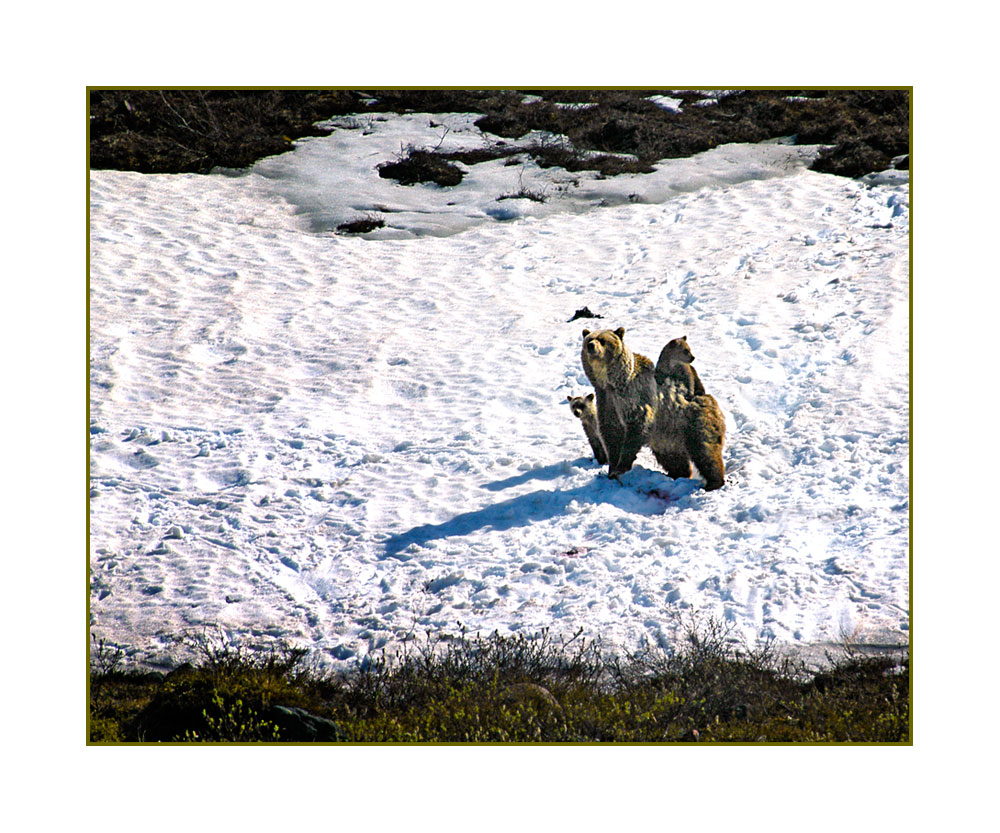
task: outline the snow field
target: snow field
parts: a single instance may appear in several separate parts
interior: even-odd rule
[[[217,625],[239,637],[285,639],[310,648],[320,664],[347,665],[424,631],[584,632],[613,646],[670,645],[690,616],[719,617],[745,638],[808,646],[849,637],[872,642],[906,642],[909,619],[908,185],[866,185],[772,161],[798,148],[732,146],[673,165],[672,186],[652,178],[647,202],[627,199],[641,179],[583,183],[570,189],[619,188],[610,208],[552,201],[512,222],[496,222],[482,207],[489,174],[455,189],[405,188],[370,175],[377,153],[338,168],[362,140],[363,128],[304,143],[295,153],[266,160],[250,176],[152,176],[100,171],[91,174],[91,615],[94,634],[128,646],[133,660],[167,666],[186,657],[176,636]],[[687,335],[703,382],[727,414],[727,487],[705,494],[697,479],[670,481],[645,449],[620,485],[605,478],[564,399],[590,390],[579,360],[582,328],[626,326],[626,345],[654,359],[667,339]],[[394,199],[393,226],[364,239],[329,234],[342,200],[353,194],[357,209]],[[385,135],[411,136],[416,117],[402,117]],[[335,188],[337,171],[376,190]],[[567,320],[584,305],[604,318]],[[441,221],[445,197],[460,204]],[[455,128],[445,141],[472,141]]]

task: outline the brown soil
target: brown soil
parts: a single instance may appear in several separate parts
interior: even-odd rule
[[[90,94],[90,167],[164,173],[207,172],[216,166],[243,168],[262,157],[288,151],[297,137],[330,133],[315,122],[350,113],[407,112],[482,112],[477,126],[498,138],[489,149],[472,153],[446,154],[420,148],[400,159],[386,159],[379,172],[405,183],[434,181],[445,187],[461,180],[461,169],[452,163],[470,164],[523,152],[502,142],[539,129],[569,138],[569,142],[540,143],[529,152],[540,164],[594,170],[609,176],[624,172],[649,172],[656,160],[688,156],[728,142],[752,142],[791,136],[801,144],[830,144],[813,165],[816,170],[853,177],[909,163],[910,90],[752,90],[733,93],[708,106],[699,106],[705,96],[695,91],[678,93],[665,90],[310,90],[288,91],[250,90],[92,90]],[[669,112],[648,99],[658,93],[682,100],[682,113]]]

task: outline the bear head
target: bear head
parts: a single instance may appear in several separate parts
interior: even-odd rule
[[[677,361],[688,364],[692,363],[695,358],[686,340],[686,336],[673,339],[666,344],[660,356],[665,357],[672,361]]]
[[[595,394],[593,392],[581,397],[566,396],[569,403],[572,412],[578,419],[585,420],[596,417],[596,409],[594,405]]]
[[[627,361],[628,352],[623,340],[626,328],[621,327],[613,331],[607,330],[591,331],[587,329],[583,330],[582,362],[586,373],[592,384],[599,388],[607,387],[609,380],[608,371],[616,365]]]

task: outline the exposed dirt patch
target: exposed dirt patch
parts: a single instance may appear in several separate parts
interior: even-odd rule
[[[353,234],[364,234],[385,226],[385,221],[380,216],[369,215],[358,219],[343,223],[337,226],[337,230],[343,232]]]
[[[790,136],[800,143],[832,145],[813,164],[814,169],[853,177],[909,163],[896,159],[909,153],[909,90],[739,90],[714,100],[697,91],[642,90],[552,90],[186,91],[90,91],[90,166],[150,172],[207,172],[216,166],[245,167],[262,157],[286,151],[299,136],[327,134],[314,123],[337,115],[368,112],[482,112],[476,126],[497,138],[482,150],[446,154],[422,148],[380,166],[380,174],[407,183],[434,181],[443,187],[461,182],[462,165],[527,153],[542,166],[559,166],[572,170],[596,170],[609,177],[622,172],[649,172],[656,160],[689,156],[728,142],[754,142]],[[536,142],[530,149],[515,148],[503,140],[523,137],[534,129],[566,138]],[[651,97],[659,94],[680,101],[679,112],[659,106]]]
[[[397,161],[384,163],[378,166],[380,177],[394,179],[404,185],[409,185],[426,182],[432,182],[444,187],[460,184],[464,174],[462,170],[443,156],[430,151],[416,149]]]
[[[315,127],[315,122],[357,110],[358,95],[343,91],[204,91],[170,90],[90,91],[90,168],[130,170],[146,173],[206,173],[216,166],[244,168],[261,158],[290,150],[294,140],[303,136],[327,135],[330,131]]]

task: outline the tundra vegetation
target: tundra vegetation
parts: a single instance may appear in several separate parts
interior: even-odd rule
[[[207,172],[215,167],[244,168],[261,157],[289,151],[298,137],[330,134],[334,128],[317,126],[317,122],[345,114],[473,112],[483,114],[475,124],[496,139],[478,150],[447,153],[438,148],[413,148],[380,164],[380,175],[408,184],[433,181],[445,186],[460,183],[463,173],[457,162],[467,165],[525,154],[524,148],[505,141],[543,130],[553,138],[533,143],[528,152],[540,166],[560,166],[570,171],[591,170],[606,175],[648,172],[659,159],[686,157],[730,142],[754,142],[790,137],[798,143],[828,145],[812,165],[815,170],[853,177],[909,163],[910,90],[739,90],[710,101],[700,91],[640,90],[114,90],[92,89],[89,94],[90,167],[154,173]],[[652,99],[659,94],[679,103],[680,113],[660,106]]]
[[[746,743],[909,743],[909,659],[905,656],[872,656],[849,647],[822,669],[810,671],[769,644],[741,648],[722,624],[711,623],[689,633],[679,650],[668,654],[658,648],[623,656],[579,636],[557,640],[544,631],[533,636],[469,635],[415,638],[393,656],[377,655],[351,672],[321,672],[310,666],[304,651],[289,647],[256,648],[202,635],[195,641],[200,659],[165,674],[125,669],[120,647],[94,641],[89,684],[89,743],[194,742],[490,743],[705,742]]]

